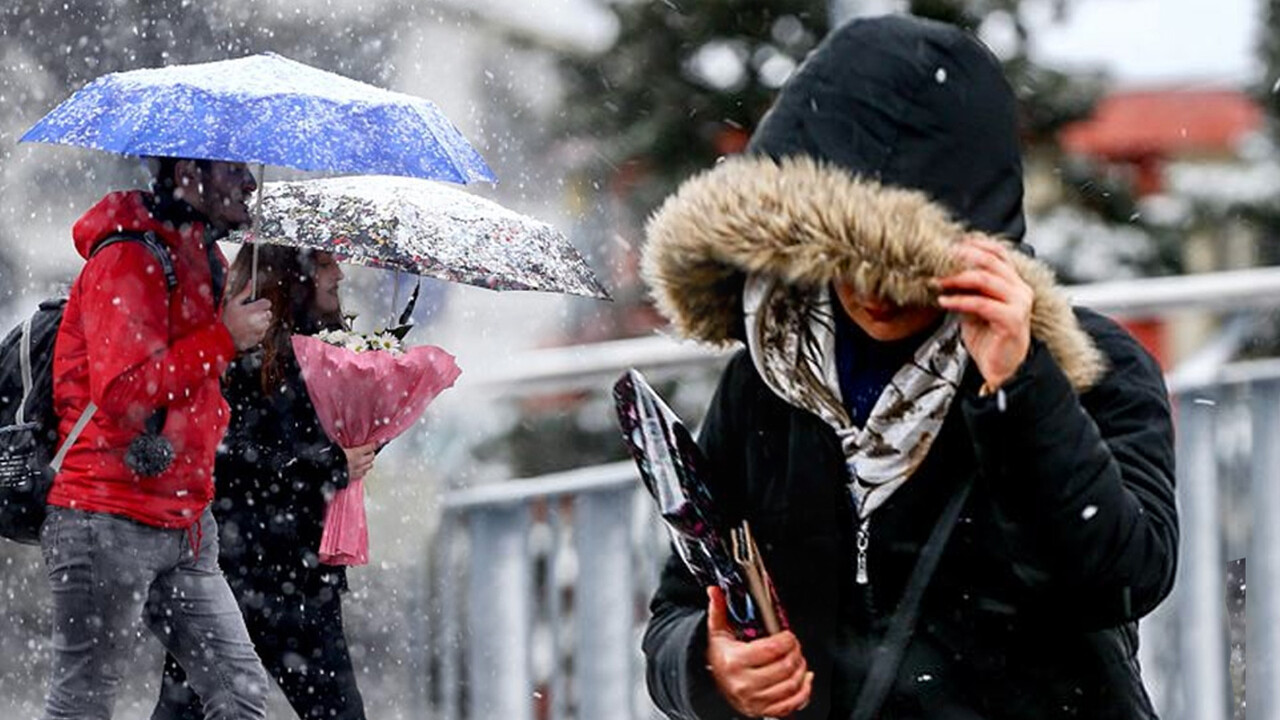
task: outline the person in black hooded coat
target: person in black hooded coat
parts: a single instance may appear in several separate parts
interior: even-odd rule
[[[675,553],[664,568],[643,642],[651,697],[668,717],[707,720],[753,716],[843,720],[852,713],[922,548],[950,501],[961,503],[877,718],[947,720],[1154,719],[1137,662],[1137,621],[1169,594],[1174,578],[1177,542],[1172,427],[1167,394],[1158,366],[1126,331],[1100,314],[1069,306],[1046,269],[1020,244],[1025,230],[1014,97],[994,56],[966,31],[922,19],[892,16],[852,21],[833,32],[791,78],[753,136],[747,153],[686,182],[650,220],[642,268],[659,307],[681,335],[714,344],[746,343],[725,370],[698,439],[708,458],[710,489],[728,520],[748,519],[791,626],[787,632],[747,643],[733,636],[720,593],[699,586]]]
[[[364,719],[365,714],[343,628],[340,593],[347,591],[345,567],[320,563],[318,556],[328,499],[352,479],[362,477],[372,468],[375,447],[342,448],[323,431],[292,350],[290,335],[344,328],[338,292],[343,273],[329,253],[264,244],[258,248],[258,292],[284,311],[275,316],[261,346],[238,356],[223,378],[223,392],[232,408],[232,421],[216,458],[214,514],[219,527],[219,563],[241,607],[256,651],[300,718]],[[183,670],[171,657],[166,659],[163,687],[152,720],[184,720],[204,717],[199,700],[187,687]],[[229,285],[237,292],[248,284],[254,247],[245,245],[230,268]]]

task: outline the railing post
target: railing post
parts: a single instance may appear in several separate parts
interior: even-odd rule
[[[1247,559],[1248,582],[1246,608],[1246,629],[1247,717],[1259,720],[1280,720],[1280,586],[1280,380],[1266,380],[1252,384],[1253,450],[1253,466],[1251,492],[1251,533]]]
[[[429,715],[431,648],[432,633],[431,624],[438,615],[434,606],[434,597],[429,586],[430,563],[417,563],[406,569],[412,577],[411,588],[406,604],[408,615],[405,619],[407,639],[407,663],[404,669],[407,688],[407,705],[417,718]],[[428,548],[427,557],[432,557]]]
[[[577,717],[583,720],[594,719],[627,720],[633,717],[633,585],[630,534],[633,487],[581,495],[574,504],[575,544],[579,559],[579,575],[574,597],[577,610],[576,629],[576,695],[578,699]]]
[[[570,681],[565,670],[563,646],[565,627],[569,624],[565,621],[562,600],[562,560],[570,553],[565,540],[565,524],[562,514],[562,498],[549,498],[547,520],[552,535],[551,550],[548,562],[546,597],[552,664],[548,685],[550,696],[549,711],[551,720],[561,720],[568,716]]]
[[[439,673],[436,688],[438,703],[437,720],[460,720],[459,698],[461,689],[460,658],[463,639],[460,629],[460,604],[458,599],[461,589],[454,584],[459,574],[454,572],[458,565],[456,551],[458,539],[461,529],[454,511],[445,511],[436,536],[434,550],[434,573],[433,584],[438,610],[437,616],[431,626],[438,630],[432,637],[437,646],[431,649],[439,659]]]
[[[527,542],[530,519],[527,508],[521,504],[470,509],[468,521],[470,553],[466,614],[469,640],[468,667],[470,710],[468,716],[475,719],[532,720],[533,703],[529,661],[531,623],[530,600],[532,596]]]
[[[1181,622],[1180,665],[1182,672],[1180,715],[1184,720],[1225,720],[1227,705],[1225,683],[1227,675],[1225,584],[1225,563],[1222,555],[1218,490],[1216,445],[1214,438],[1217,394],[1203,399],[1204,392],[1178,398],[1178,490],[1181,522],[1180,573],[1176,595]]]
[[[1179,642],[1180,632],[1178,620],[1177,595],[1168,598],[1148,616],[1142,619],[1139,626],[1140,638],[1139,660],[1143,678],[1159,717],[1173,720],[1181,716],[1177,711],[1181,699],[1179,691],[1179,678],[1183,675],[1179,660],[1180,646]]]

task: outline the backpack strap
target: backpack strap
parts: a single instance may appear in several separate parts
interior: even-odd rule
[[[55,474],[59,472],[67,454],[94,415],[97,409],[96,403],[90,402],[77,421],[59,448],[56,455],[50,463],[50,467]]]
[[[165,278],[169,300],[177,286],[177,279],[172,258],[168,250],[151,230],[141,234],[133,233],[118,233],[98,243],[90,253],[90,259],[107,246],[122,242],[138,242],[150,251],[161,265]],[[77,420],[71,431],[60,446],[50,465],[55,474],[59,472],[66,456],[97,410],[96,403],[90,402]],[[24,406],[26,396],[31,386],[30,353],[30,318],[24,324],[20,354],[24,386]]]
[[[23,321],[20,337],[19,353],[20,363],[20,370],[23,387],[23,394],[15,415],[15,425],[25,425],[25,408],[32,390],[33,384],[31,358],[31,317],[29,316]]]
[[[20,338],[19,356],[23,386],[23,397],[15,416],[15,424],[20,425],[25,424],[25,407],[33,386],[31,354],[31,316],[23,322]],[[59,471],[67,453],[72,445],[82,432],[96,411],[96,405],[91,402],[83,412],[66,439],[59,448],[56,455],[50,465],[55,474]]]
[[[118,233],[98,243],[90,253],[90,259],[108,246],[122,242],[138,242],[147,248],[161,265],[165,276],[168,291],[171,292],[177,288],[177,279],[172,258],[167,247],[158,238],[152,230],[144,233],[132,233],[124,232]]]

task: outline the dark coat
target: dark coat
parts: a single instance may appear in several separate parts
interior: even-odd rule
[[[318,420],[295,359],[288,358],[282,388],[268,397],[263,394],[260,379],[261,351],[241,355],[232,365],[224,379],[223,391],[232,409],[231,424],[217,458],[215,469],[216,497],[213,510],[220,529],[222,568],[234,587],[245,587],[269,594],[281,594],[286,584],[309,594],[328,584],[345,588],[344,568],[319,564],[317,556],[328,497],[348,483],[346,458],[342,448],[328,438]]]
[[[786,404],[766,387],[744,351],[727,368],[700,437],[714,472],[713,491],[733,516],[749,519],[815,680],[811,704],[793,718],[846,718],[871,661],[869,652],[893,612],[913,563],[942,507],[961,482],[971,478],[975,485],[923,601],[920,621],[882,718],[948,719],[1154,718],[1138,674],[1136,621],[1167,594],[1173,582],[1177,537],[1174,501],[1172,433],[1167,397],[1158,368],[1126,332],[1099,315],[1084,312],[1080,321],[1109,359],[1112,369],[1094,388],[1078,397],[1057,365],[1039,342],[1019,373],[1005,385],[1005,411],[994,396],[977,397],[981,378],[971,369],[928,458],[913,477],[874,514],[867,586],[854,584],[853,512],[841,450],[832,430],[820,418]],[[706,595],[674,556],[664,571],[644,641],[650,688],[659,707],[674,718],[735,718],[705,669]]]
[[[1147,719],[1154,716],[1138,674],[1136,620],[1158,604],[1173,585],[1177,545],[1172,428],[1166,391],[1158,367],[1125,331],[1095,313],[1073,310],[1048,268],[1021,253],[1011,253],[1013,266],[1034,293],[1031,354],[998,395],[978,397],[981,380],[972,364],[922,465],[870,518],[869,585],[855,584],[854,516],[844,455],[829,424],[779,398],[765,385],[746,352],[730,362],[706,419],[701,440],[711,465],[713,491],[731,518],[749,519],[814,678],[812,701],[796,718],[842,720],[847,716],[916,559],[941,510],[963,481],[973,489],[922,602],[921,618],[881,718],[945,720]],[[974,229],[1018,243],[1024,231],[1014,98],[997,60],[965,31],[905,16],[856,20],[834,31],[791,78],[750,142],[755,157],[731,158],[685,183],[649,221],[642,268],[658,306],[681,336],[724,346],[748,336],[742,293],[747,274],[761,275],[801,292],[817,292],[838,281],[905,306],[936,305],[935,278],[955,273],[954,243]],[[706,596],[676,559],[664,571],[644,641],[650,689],[657,705],[673,718],[732,718],[705,667]]]

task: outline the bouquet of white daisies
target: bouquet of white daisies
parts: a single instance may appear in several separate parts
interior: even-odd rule
[[[328,344],[344,348],[353,352],[382,351],[401,353],[405,352],[405,345],[401,337],[393,331],[384,330],[371,333],[362,333],[347,329],[336,329],[332,330],[323,330],[313,336]]]

